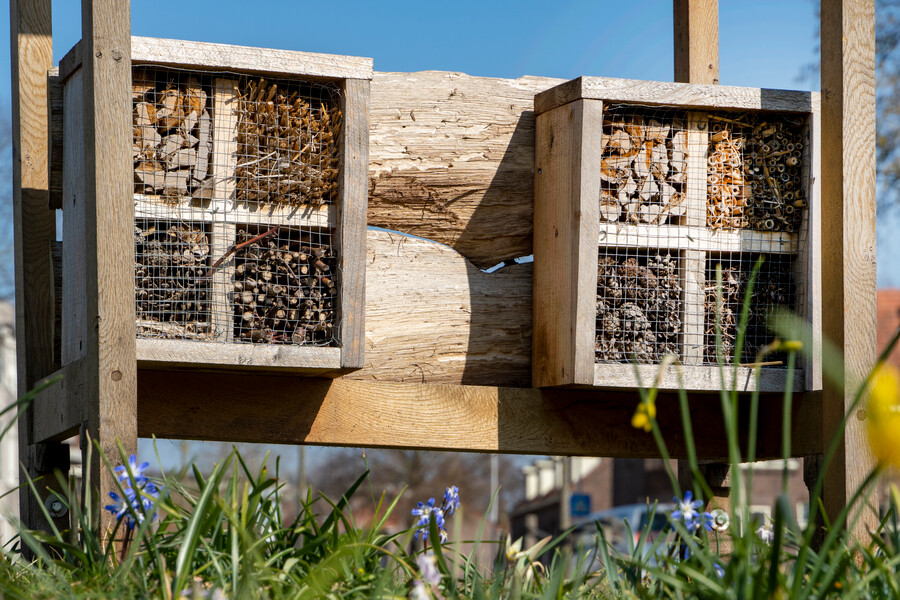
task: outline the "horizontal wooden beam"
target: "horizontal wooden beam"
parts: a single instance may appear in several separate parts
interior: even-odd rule
[[[722,109],[762,110],[806,113],[811,112],[816,93],[800,91],[764,89],[742,87],[633,80],[601,77],[580,77],[535,95],[535,113],[540,114],[581,98],[644,104]]]
[[[636,431],[629,423],[639,399],[636,393],[449,385],[364,382],[345,379],[310,379],[269,374],[195,373],[138,370],[138,430],[141,437],[244,441],[289,444],[314,444],[536,454],[647,457],[659,455],[651,435]],[[705,458],[723,458],[728,455],[718,395],[693,394],[689,402],[698,451]],[[822,412],[819,393],[794,396],[793,454],[799,456],[821,452],[821,429],[815,426]],[[777,458],[780,454],[781,396],[763,396],[760,410],[759,458]],[[677,398],[663,394],[658,401],[658,418],[671,453],[676,457],[685,455]],[[747,422],[748,401],[741,403],[742,424]]]
[[[307,76],[338,78],[371,79],[373,74],[373,59],[369,58],[239,46],[234,45],[154,38],[132,36],[132,62],[137,63],[152,63],[214,70],[221,69],[279,73],[300,73]]]
[[[599,247],[658,248],[676,250],[695,250],[711,252],[796,253],[800,247],[798,234],[785,232],[757,231],[748,229],[742,230],[714,229],[675,225],[639,225],[600,222],[599,231]]]

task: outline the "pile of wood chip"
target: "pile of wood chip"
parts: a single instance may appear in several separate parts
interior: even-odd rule
[[[598,266],[597,310],[595,344],[595,357],[597,362],[622,362],[657,363],[669,352],[680,356],[681,317],[683,306],[676,257],[651,253],[610,254],[601,250]]]
[[[609,109],[604,113],[603,127],[601,168],[600,221],[660,224],[673,223],[686,212],[685,193],[688,146],[684,117],[662,113],[652,116],[645,116],[633,109]]]
[[[191,196],[211,198],[212,186],[210,164],[212,145],[212,121],[208,82],[202,82],[198,76],[166,70],[136,67],[133,71],[133,147],[135,193],[162,196],[171,200]]]

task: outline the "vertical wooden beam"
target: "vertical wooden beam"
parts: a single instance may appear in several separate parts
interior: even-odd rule
[[[719,84],[718,22],[718,0],[673,0],[674,14],[674,44],[675,48],[674,71],[674,78],[676,82],[710,84]]]
[[[674,18],[674,80],[678,82],[715,85],[719,83],[718,36],[718,0],[673,0]],[[705,343],[704,336],[703,293],[707,258],[705,252],[687,251],[684,258],[686,271],[685,292],[685,305],[688,310],[698,311],[698,314],[686,314],[685,319],[685,362],[702,362]],[[701,466],[701,471],[708,480],[710,473],[718,473],[717,482],[709,481],[714,497],[708,499],[708,509],[717,508],[730,511],[730,465],[726,463],[706,463]],[[689,169],[689,225],[706,227],[706,181],[691,181],[692,176],[699,172],[695,169]],[[698,115],[694,112],[691,117],[689,150],[692,156],[698,154],[699,149],[706,149],[707,141],[707,123],[698,121]],[[679,461],[679,485],[686,489],[693,489],[693,476],[688,466]],[[698,165],[700,174],[706,172],[705,150],[702,166]]]
[[[12,0],[10,14],[11,40],[13,179],[16,291],[17,372],[18,394],[22,395],[53,370],[54,303],[51,244],[55,237],[55,214],[49,209],[48,142],[48,95],[47,72],[52,66],[51,0]],[[33,427],[34,411],[32,407],[21,417],[19,423],[19,456],[29,478],[50,475],[36,486],[42,498],[35,498],[28,489],[19,494],[20,517],[26,526],[36,529],[47,529],[39,505],[50,487],[56,488],[55,479],[50,473],[56,468],[65,471],[69,461],[52,460],[62,455],[57,445],[33,445]],[[63,518],[56,525],[66,526],[67,519]]]
[[[346,369],[358,369],[364,367],[365,330],[364,325],[365,303],[365,286],[366,226],[368,191],[368,112],[370,89],[370,80],[348,79],[343,84],[345,99],[344,122],[345,134],[341,151],[343,156],[339,234],[340,244],[340,298],[339,307],[340,337],[342,345],[341,366]]]
[[[85,238],[87,306],[86,313],[90,323],[87,348],[88,373],[85,384],[88,388],[87,432],[114,464],[119,462],[117,441],[121,442],[127,454],[135,452],[137,443],[136,358],[133,285],[134,248],[132,231],[134,223],[131,148],[131,64],[130,3],[117,0],[82,0],[82,61],[85,165],[84,173],[86,226]],[[98,514],[101,495],[115,486],[115,480],[98,458],[90,465],[92,485],[99,487],[94,497]],[[111,514],[103,513],[102,530],[108,524]]]
[[[876,294],[875,177],[875,0],[823,0],[821,4],[822,179],[823,332],[841,351],[844,358],[845,390],[825,384],[823,402],[823,439],[826,446],[835,434],[859,384],[874,364],[876,356]],[[858,409],[849,419],[836,456],[826,474],[823,499],[827,514],[834,519],[873,466],[873,461],[866,437],[865,411]],[[867,511],[852,531],[861,539],[876,522],[877,515]],[[867,499],[876,507],[877,500]]]

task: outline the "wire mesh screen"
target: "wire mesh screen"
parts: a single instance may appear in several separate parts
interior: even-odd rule
[[[136,316],[138,337],[224,342],[338,346],[339,251],[337,224],[340,196],[342,100],[339,85],[287,78],[270,80],[231,73],[200,73],[148,66],[133,67]]]
[[[600,248],[598,265],[595,350],[597,362],[628,362],[651,363],[659,362],[668,352],[680,355],[683,305],[682,299],[681,274],[677,256],[645,250]]]
[[[658,224],[679,224],[686,212],[687,161],[689,141],[686,111],[680,110],[620,105],[612,105],[604,109],[603,124],[603,155],[601,161],[600,222],[618,222]]]
[[[245,245],[237,252],[234,281],[235,299],[234,327],[236,339],[241,341],[328,345],[334,341],[335,265],[334,249],[328,236],[316,231],[282,228],[270,236],[256,228],[238,231],[238,242]]]
[[[742,309],[753,269],[759,261],[759,268],[749,304],[748,319],[740,362],[747,364],[755,363],[760,349],[772,342],[775,336],[768,328],[769,320],[774,311],[779,308],[791,310],[795,307],[796,287],[793,274],[793,257],[789,255],[734,254],[708,258],[706,268],[706,291],[705,298],[706,314],[704,338],[704,363],[717,365],[716,321],[720,322],[721,348],[725,362],[733,361]],[[768,356],[763,360],[768,367],[786,366],[781,356]],[[716,269],[721,267],[721,309],[717,305],[718,299]]]
[[[750,114],[719,113],[709,115],[708,194],[708,226],[715,228],[738,229],[748,228],[763,231],[795,232],[799,230],[804,209],[808,206],[804,182],[808,177],[808,164],[802,160],[804,148],[808,142],[802,117],[766,114]]]
[[[767,327],[767,317],[777,306],[795,310],[806,302],[803,281],[795,277],[795,261],[807,243],[806,214],[809,184],[807,117],[756,112],[701,111],[606,102],[603,113],[599,201],[600,229],[596,307],[595,361],[599,363],[658,363],[669,352],[686,364],[716,364],[716,264],[723,265],[722,348],[727,361],[733,357],[740,311],[752,268],[761,254],[765,256],[752,298],[749,324],[741,362],[753,363],[759,349],[774,339]],[[766,366],[779,366],[777,357]]]

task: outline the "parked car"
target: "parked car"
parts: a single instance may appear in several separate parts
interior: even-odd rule
[[[576,547],[587,549],[594,548],[598,522],[602,529],[607,542],[616,552],[629,553],[631,545],[635,544],[644,530],[649,524],[648,548],[655,538],[668,527],[668,515],[675,507],[670,503],[660,503],[656,504],[643,503],[620,506],[594,513],[576,520],[573,534]]]

